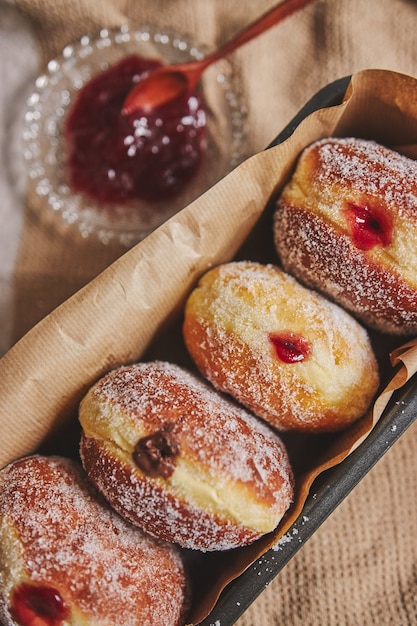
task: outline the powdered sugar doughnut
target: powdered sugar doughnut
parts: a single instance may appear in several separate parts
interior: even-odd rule
[[[284,268],[308,286],[318,289],[349,310],[369,326],[389,334],[414,334],[417,330],[417,195],[417,162],[373,142],[355,138],[337,139],[322,139],[306,148],[300,158],[293,175],[278,200],[274,228],[276,248]]]
[[[0,618],[4,626],[105,626],[172,626],[184,624],[188,595],[183,565],[178,552],[173,546],[153,539],[121,518],[92,490],[80,466],[71,461],[58,457],[31,456],[10,464],[0,472]]]
[[[250,543],[277,526],[292,501],[292,475],[287,453],[280,439],[270,429],[183,368],[173,364],[158,361],[123,367],[109,373],[90,390],[80,406],[80,420],[83,430],[81,449],[82,460],[89,477],[116,510],[151,534],[179,544],[184,547],[204,551],[230,549]]]
[[[274,266],[248,262],[233,262],[216,267],[205,274],[187,300],[183,328],[184,339],[189,352],[201,372],[217,388],[230,394],[253,412],[281,430],[334,431],[343,428],[363,415],[376,391],[379,383],[378,368],[366,331],[345,311],[318,294],[300,285],[295,279]]]

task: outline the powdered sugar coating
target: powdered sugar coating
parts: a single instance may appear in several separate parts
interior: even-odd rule
[[[187,347],[198,368],[217,388],[227,392],[258,415],[282,430],[328,431],[340,429],[358,418],[364,413],[377,389],[379,381],[376,361],[366,332],[350,315],[318,294],[304,288],[296,280],[273,265],[263,265],[252,262],[236,262],[222,265],[208,272],[200,281],[186,303],[183,332]],[[290,331],[304,338],[311,347],[311,354],[302,362],[286,363],[279,359],[269,339],[272,334]]]
[[[417,195],[416,191],[417,163],[413,160],[373,141],[358,138],[349,137],[321,139],[309,148],[316,152],[317,171],[315,171],[313,185],[317,185],[320,189],[324,186],[338,184],[351,187],[353,192],[367,194],[383,200],[386,205],[395,205],[397,216],[417,219]]]
[[[278,200],[274,228],[276,248],[285,269],[306,284],[320,290],[353,313],[368,325],[384,332],[395,334],[413,334],[417,328],[417,256],[415,252],[417,245],[417,165],[415,161],[373,142],[354,138],[339,139],[322,139],[304,150],[291,179]],[[350,202],[357,206],[374,207],[392,222],[392,237],[388,244],[375,246],[368,250],[361,250],[356,246],[344,211]]]
[[[6,625],[15,624],[10,615],[9,607],[13,590],[23,581],[50,586],[57,590],[70,609],[69,625],[110,626],[176,625],[182,623],[187,602],[186,584],[183,566],[178,553],[172,546],[155,540],[129,524],[112,511],[90,487],[80,467],[71,461],[62,458],[33,456],[14,463],[3,470],[0,477],[0,550],[1,554],[0,581],[2,617]]]
[[[81,449],[83,463],[90,478],[120,513],[152,534],[176,542],[185,547],[202,550],[224,550],[249,543],[277,526],[292,500],[292,474],[285,447],[277,435],[241,408],[222,396],[194,375],[174,364],[158,361],[119,368],[106,376],[90,391],[80,408],[80,419],[84,433]],[[175,460],[175,471],[169,478],[147,476],[132,460],[132,451],[138,439],[156,431],[169,422],[173,426],[172,432],[179,444],[180,454]]]

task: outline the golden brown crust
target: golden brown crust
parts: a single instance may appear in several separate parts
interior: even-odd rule
[[[122,624],[160,626],[183,624],[188,601],[187,585],[182,562],[174,547],[151,538],[119,517],[90,486],[81,467],[71,461],[57,457],[32,456],[15,462],[2,470],[0,477],[0,562],[1,617],[7,626],[17,624],[12,617],[18,595],[53,589],[53,597],[58,598],[67,623],[74,626],[117,625]],[[32,623],[27,614],[16,621],[20,624]]]
[[[282,430],[333,431],[343,428],[363,415],[377,390],[379,382],[376,361],[366,332],[350,315],[318,294],[303,287],[290,276],[274,266],[247,262],[223,264],[204,275],[186,302],[183,330],[184,339],[190,354],[203,375],[219,389],[228,393],[256,414]],[[278,354],[280,348],[295,352],[291,354]]]
[[[294,173],[278,200],[274,223],[275,244],[284,269],[309,286],[319,290],[353,313],[368,326],[389,334],[414,334],[417,329],[417,258],[415,251],[417,244],[417,163],[393,151],[369,141],[349,138],[322,140],[305,149],[301,156]]]
[[[80,419],[83,429],[81,456],[89,477],[119,513],[151,534],[179,544],[183,547],[202,550],[223,550],[247,544],[276,527],[292,501],[292,475],[288,457],[282,442],[272,431],[187,371],[175,365],[163,362],[153,362],[124,367],[110,373],[94,386],[80,405]],[[148,458],[144,464],[138,450]]]

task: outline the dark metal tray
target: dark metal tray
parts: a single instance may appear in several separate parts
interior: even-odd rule
[[[404,387],[394,393],[378,423],[360,446],[338,466],[328,470],[318,477],[313,485],[300,516],[285,535],[292,540],[283,542],[276,548],[269,550],[242,574],[225,588],[210,615],[201,622],[201,626],[232,626],[237,620],[351,491],[377,462],[402,435],[417,417],[417,402],[416,383],[412,378]],[[314,111],[340,103],[349,83],[350,76],[333,82],[318,92],[300,111],[287,126],[268,147],[276,145],[287,139],[303,119]]]

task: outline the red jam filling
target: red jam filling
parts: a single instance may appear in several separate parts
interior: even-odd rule
[[[281,362],[289,364],[304,361],[311,355],[311,345],[309,341],[302,336],[291,331],[286,330],[278,333],[271,333],[268,337],[275,350],[276,355]]]
[[[64,129],[68,150],[67,165],[69,182],[74,190],[85,195],[98,203],[116,203],[120,205],[128,205],[140,200],[151,202],[161,201],[178,195],[192,179],[200,166],[206,143],[206,116],[202,101],[196,92],[187,92],[146,114],[136,111],[128,115],[122,114],[122,107],[128,93],[137,82],[151,71],[162,65],[160,61],[131,55],[88,81],[80,91],[69,112]]]
[[[12,600],[12,609],[13,619],[22,626],[60,626],[64,620],[69,617],[69,610],[58,591],[52,587],[39,585],[33,585],[29,583],[22,583],[14,590]]]
[[[371,206],[367,204],[361,206],[354,203],[348,203],[347,208],[343,209],[346,218],[349,226],[353,243],[357,248],[365,251],[371,249],[376,246],[386,247],[391,243],[393,226],[391,216],[379,206]]]

